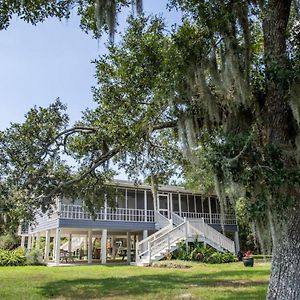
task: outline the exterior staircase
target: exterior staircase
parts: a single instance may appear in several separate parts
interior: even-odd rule
[[[196,240],[203,242],[222,252],[228,251],[234,253],[235,251],[235,247],[234,242],[204,222],[204,218],[198,219],[190,219],[182,218],[173,212],[170,220],[158,212],[155,213],[156,226],[159,230],[145,239],[136,244],[136,265],[142,266],[148,265],[163,258],[167,254],[177,249],[179,242],[192,242]]]

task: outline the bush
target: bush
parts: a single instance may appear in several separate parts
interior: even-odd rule
[[[3,249],[10,250],[14,249],[18,246],[20,242],[20,238],[15,236],[16,235],[10,234],[0,235],[0,248]]]
[[[0,266],[22,266],[26,265],[26,258],[22,249],[17,249],[12,251],[10,250],[0,249]]]
[[[196,241],[196,242],[188,246],[184,243],[179,244],[177,249],[174,253],[173,258],[180,260],[189,261],[195,261],[214,264],[219,263],[227,263],[236,261],[235,255],[231,253],[223,253],[219,252],[213,248],[202,243]]]
[[[41,250],[38,248],[33,248],[26,256],[28,266],[29,265],[46,265],[43,262],[43,255],[42,250]]]

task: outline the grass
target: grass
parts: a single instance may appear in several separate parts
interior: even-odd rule
[[[0,299],[103,299],[109,300],[130,299],[160,299],[234,299],[265,299],[270,269],[270,264],[258,263],[252,268],[246,268],[240,263],[217,265],[193,264],[191,268],[181,269],[161,268],[157,267],[107,266],[96,265],[88,266],[60,267],[35,267],[31,266],[23,267],[0,267]]]

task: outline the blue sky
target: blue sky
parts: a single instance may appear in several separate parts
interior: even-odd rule
[[[68,105],[68,111],[72,121],[79,119],[82,111],[87,107],[93,107],[91,91],[91,86],[95,85],[94,72],[94,66],[89,62],[105,52],[105,38],[98,41],[80,30],[78,17],[74,14],[70,20],[60,22],[55,19],[50,19],[36,26],[29,25],[18,19],[14,19],[10,27],[4,31],[0,31],[0,102],[1,106],[0,115],[0,130],[5,129],[12,122],[23,122],[25,113],[34,105],[41,106],[46,106],[58,97]],[[181,15],[177,12],[167,12],[166,7],[167,0],[159,1],[144,0],[144,9],[146,13],[163,14],[169,24],[180,21]],[[123,28],[126,20],[126,13],[122,13],[118,21]]]

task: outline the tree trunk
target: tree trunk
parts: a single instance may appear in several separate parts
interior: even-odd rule
[[[286,30],[290,14],[291,0],[271,0],[266,2],[263,24],[264,44],[266,72],[266,96],[264,122],[266,131],[266,143],[273,144],[284,150],[288,149],[290,153],[296,153],[296,149],[294,145],[295,136],[294,123],[289,103],[289,98],[288,57],[286,47]],[[281,221],[276,224],[276,229],[275,240],[273,237],[273,250],[272,269],[267,299],[293,300],[300,299],[300,219],[299,206],[300,194],[295,197],[297,202],[293,207],[289,209],[288,217],[282,216]],[[296,160],[286,155],[283,159],[287,168],[297,168]]]
[[[289,215],[289,219],[285,228],[281,233],[279,239],[274,243],[272,263],[272,270],[267,299],[273,300],[277,299],[284,300],[295,300],[300,299],[300,256],[299,252],[300,246],[300,221],[299,204],[297,209],[292,209]]]

